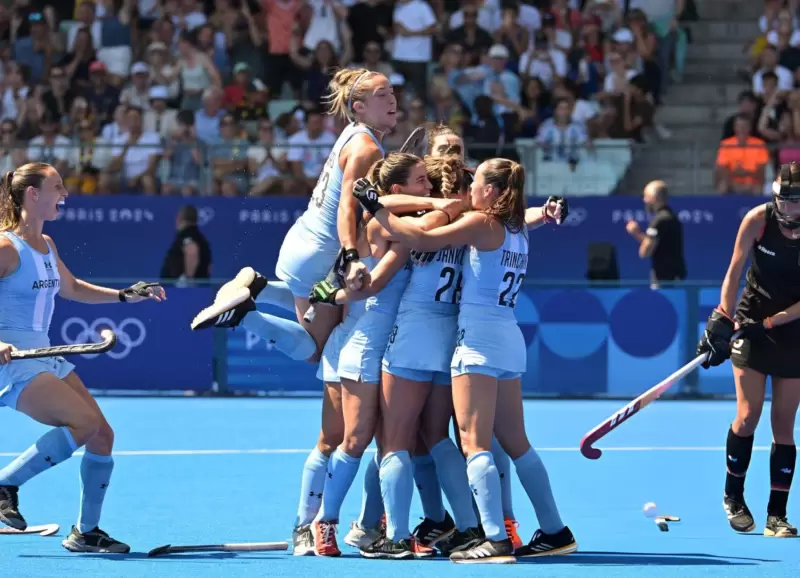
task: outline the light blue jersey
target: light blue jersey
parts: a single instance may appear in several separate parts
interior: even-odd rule
[[[405,264],[378,294],[366,300],[365,311],[356,323],[340,355],[338,371],[341,378],[368,383],[380,383],[381,363],[387,343],[390,339],[401,299],[411,272],[410,262]]]
[[[356,134],[368,134],[382,152],[384,152],[379,140],[367,126],[351,123],[342,132],[331,151],[315,188],[307,210],[290,229],[282,245],[276,266],[276,276],[287,284],[295,297],[307,297],[313,284],[323,279],[333,265],[341,247],[338,235],[337,218],[342,189],[343,172],[340,166],[340,155],[342,150]]]
[[[395,376],[423,383],[450,384],[450,367],[456,340],[458,308],[463,282],[463,261],[468,247],[459,247],[426,253],[412,252],[412,271],[401,301],[390,341],[387,346],[382,365],[384,371]]]
[[[341,323],[334,328],[324,347],[316,376],[325,383],[340,383],[338,369],[341,352],[354,328],[358,320],[366,310],[366,300],[361,300],[350,303],[347,309],[347,313]],[[375,259],[371,257],[366,257],[361,260],[370,271],[374,267]]]
[[[515,233],[506,230],[504,242],[499,249],[492,251],[480,251],[472,246],[465,255],[464,268],[464,282],[459,310],[457,344],[451,367],[454,376],[466,373],[482,373],[505,379],[517,378],[525,371],[527,354],[524,339],[514,314],[516,300],[524,282],[528,261],[528,240],[526,231]]]
[[[0,281],[0,341],[11,344],[19,349],[50,347],[49,331],[55,304],[55,299],[60,287],[60,277],[54,250],[48,243],[49,250],[47,254],[40,253],[11,231],[0,234],[10,241],[19,255],[19,267]],[[40,373],[49,372],[63,379],[75,367],[61,358],[43,358],[41,359],[17,360],[0,367],[0,404],[16,408],[16,400],[24,387],[34,377]]]

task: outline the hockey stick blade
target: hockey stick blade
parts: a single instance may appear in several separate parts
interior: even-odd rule
[[[426,135],[426,131],[424,127],[417,127],[406,140],[399,150],[399,152],[404,153],[416,154],[418,156],[422,153],[421,146]]]
[[[592,446],[608,434],[658,398],[676,383],[685,377],[706,361],[709,353],[703,353],[672,374],[668,377],[639,396],[587,433],[580,442],[580,450],[583,456],[589,459],[595,460],[601,457],[603,451]]]
[[[271,551],[284,551],[288,550],[288,542],[264,542],[262,543],[237,543],[213,545],[203,545],[181,546],[164,545],[153,549],[148,553],[148,557],[155,557],[163,555],[198,552],[248,552]]]
[[[0,528],[0,535],[21,535],[38,534],[41,536],[51,536],[57,533],[60,527],[58,524],[46,524],[42,525],[29,526],[24,530],[19,530],[12,528]]]
[[[100,332],[101,342],[97,343],[92,343],[69,345],[64,345],[34,349],[21,350],[11,351],[11,360],[63,356],[98,354],[106,352],[113,348],[117,340],[116,335],[109,329],[105,329]]]

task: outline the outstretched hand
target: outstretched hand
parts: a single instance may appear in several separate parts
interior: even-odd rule
[[[120,291],[120,300],[124,302],[135,303],[150,299],[159,302],[166,300],[166,294],[164,288],[158,283],[148,283],[141,281],[127,288]]]

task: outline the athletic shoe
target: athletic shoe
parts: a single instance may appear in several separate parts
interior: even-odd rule
[[[344,542],[348,545],[355,548],[360,549],[364,548],[375,542],[385,534],[380,528],[365,529],[360,527],[358,521],[352,521],[348,534],[344,537]]]
[[[112,538],[105,532],[96,527],[92,530],[83,534],[73,525],[70,535],[61,543],[63,547],[72,552],[89,553],[99,553],[122,554],[130,552],[130,546]]]
[[[440,522],[436,522],[428,518],[423,518],[423,521],[413,530],[412,535],[418,542],[427,547],[432,548],[440,541],[446,539],[456,531],[455,523],[449,513],[445,511],[445,516],[444,520]]]
[[[781,517],[780,516],[768,516],[766,525],[764,531],[764,535],[769,537],[786,538],[798,537],[798,530],[790,524],[785,516]]]
[[[294,528],[292,535],[293,545],[293,555],[298,556],[315,555],[314,539],[310,524]]]
[[[337,521],[315,521],[313,525],[314,551],[315,555],[326,557],[337,557],[342,554],[338,546],[336,538],[336,531]]]
[[[218,294],[224,290],[235,288],[247,288],[251,297],[255,300],[263,289],[267,286],[267,279],[251,267],[244,267],[233,279],[221,287]]]
[[[450,555],[450,560],[455,563],[466,564],[511,564],[516,563],[516,561],[511,540],[507,539],[496,541],[486,539],[481,543],[469,549],[457,552]]]
[[[485,537],[479,528],[469,528],[462,532],[457,530],[446,539],[442,540],[437,543],[437,548],[442,555],[448,557],[453,553],[467,550],[480,544],[485,541]]]
[[[21,514],[18,509],[18,487],[14,486],[0,486],[0,521],[8,526],[17,530],[25,530],[27,527],[27,523]]]
[[[515,556],[520,557],[536,557],[560,555],[565,555],[573,553],[578,550],[578,545],[571,531],[565,526],[562,530],[555,534],[547,534],[540,530],[536,531],[528,544],[521,547],[514,552]]]
[[[214,327],[225,328],[232,328],[237,326],[248,313],[256,310],[256,305],[248,288],[233,285],[233,281],[223,286],[218,292],[212,305],[202,310],[193,320],[191,324],[191,330],[200,330]]]
[[[753,517],[743,498],[726,496],[725,495],[723,505],[730,525],[736,532],[745,533],[753,531],[756,527]]]
[[[435,557],[435,550],[419,543],[419,541],[412,537],[396,541],[390,539],[387,537],[383,536],[361,550],[362,557],[373,559],[398,560],[409,559],[420,559]]]
[[[508,537],[512,542],[513,547],[516,550],[522,547],[523,543],[517,531],[517,528],[519,525],[517,521],[510,518],[505,518],[504,523],[506,532]]]

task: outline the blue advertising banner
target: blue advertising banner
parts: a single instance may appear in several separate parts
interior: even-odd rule
[[[46,231],[54,237],[62,257],[76,275],[89,278],[156,278],[167,250],[175,234],[176,215],[181,206],[190,202],[198,208],[201,229],[210,241],[213,254],[213,277],[220,278],[232,276],[243,266],[250,265],[272,278],[282,240],[291,225],[307,206],[307,200],[300,198],[184,198],[132,196],[76,197],[70,197],[58,221],[46,224]],[[532,260],[527,278],[541,280],[577,281],[586,279],[588,245],[597,241],[616,244],[622,280],[644,280],[648,278],[649,262],[638,258],[636,244],[625,231],[626,220],[634,219],[644,226],[648,218],[639,199],[627,197],[590,197],[572,199],[570,215],[562,227],[547,226],[532,232],[530,248]],[[764,198],[678,197],[671,202],[684,225],[685,248],[689,280],[721,280],[728,265],[737,229],[743,215]],[[530,206],[541,204],[544,199],[530,199]]]
[[[101,340],[97,334],[104,328],[115,330],[118,340],[112,351],[101,355],[71,356],[70,360],[88,388],[99,390],[182,390],[209,391],[214,381],[213,369],[214,343],[213,331],[191,332],[189,325],[195,314],[212,301],[214,293],[210,288],[168,289],[167,300],[161,303],[145,302],[134,304],[88,305],[57,299],[49,336],[53,345],[82,343]]]
[[[528,347],[528,366],[522,382],[525,394],[554,395],[637,395],[663,379],[685,363],[687,297],[683,290],[617,289],[548,289],[526,288],[518,297],[516,313]],[[254,335],[242,329],[227,333],[227,387],[231,390],[277,392],[320,392],[322,384],[315,378],[316,366],[290,360]],[[268,312],[290,318],[289,314],[265,307]],[[643,329],[643,315],[647,315],[647,329]]]

